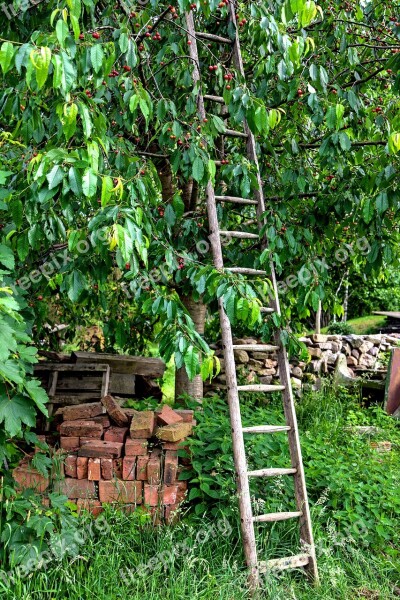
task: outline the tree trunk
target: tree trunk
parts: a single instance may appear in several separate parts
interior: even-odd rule
[[[316,313],[315,326],[315,332],[316,334],[320,334],[321,330],[321,319],[322,305],[321,301],[319,301],[318,308]]]
[[[191,382],[184,367],[181,368],[176,370],[175,385],[175,401],[179,402],[178,397],[184,394],[186,394],[194,398],[200,402],[203,397],[203,383],[201,375],[197,375]],[[182,295],[181,300],[191,317],[194,323],[196,331],[202,336],[204,333],[206,310],[206,306],[202,301],[196,302],[190,297]]]
[[[343,316],[342,321],[346,322],[348,317],[348,311],[349,291],[349,281],[348,279],[349,273],[348,269],[346,272],[345,291],[343,305]]]

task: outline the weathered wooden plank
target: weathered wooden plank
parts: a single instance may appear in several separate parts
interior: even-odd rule
[[[161,377],[165,370],[165,363],[159,358],[137,356],[121,355],[117,355],[105,353],[95,353],[79,351],[72,353],[72,358],[80,365],[88,362],[93,363],[103,363],[109,365],[112,372],[126,374],[132,374],[150,377]]]
[[[388,414],[393,416],[400,417],[400,348],[394,348],[391,352],[386,382],[385,395],[385,409]]]

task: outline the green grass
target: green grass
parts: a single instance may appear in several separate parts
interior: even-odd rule
[[[386,416],[378,407],[366,408],[344,390],[331,388],[328,384],[325,390],[303,398],[297,407],[309,490],[321,585],[315,589],[301,572],[285,572],[280,578],[270,575],[263,579],[259,598],[275,600],[355,600],[362,597],[371,600],[389,600],[397,598],[393,590],[400,585],[400,545],[396,517],[396,489],[400,490],[400,434],[398,423]],[[141,512],[129,515],[110,508],[94,524],[88,517],[82,520],[80,530],[82,539],[72,558],[53,560],[27,577],[16,576],[11,586],[0,583],[0,598],[6,600],[242,600],[248,599],[244,561],[238,526],[236,501],[232,498],[233,511],[224,506],[225,516],[210,506],[201,516],[187,512],[175,526],[152,527]],[[271,556],[286,556],[299,552],[296,523],[287,522],[260,528],[258,535],[259,559],[264,560]],[[346,433],[345,426],[378,425],[380,431],[376,439],[393,441],[393,452],[382,455],[372,452],[369,439]],[[256,409],[277,420],[278,404],[272,401]],[[342,525],[353,520],[357,523],[365,518],[369,529],[367,533]],[[281,452],[278,437],[269,436],[276,447],[271,447],[272,457],[277,458]],[[203,426],[199,417],[198,431],[206,426],[209,412],[205,401]],[[230,424],[225,414],[220,416],[221,431]],[[252,410],[245,400],[244,416]],[[380,536],[374,530],[386,524]],[[282,509],[288,500],[282,492]],[[220,459],[217,449],[215,459]]]
[[[380,332],[381,328],[385,325],[386,319],[385,317],[378,315],[369,315],[357,318],[348,320],[347,323],[352,327],[354,334],[361,335],[375,334]],[[321,329],[321,333],[327,333],[328,329],[327,327]]]

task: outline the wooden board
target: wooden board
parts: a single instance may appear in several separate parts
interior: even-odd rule
[[[400,348],[396,348],[391,351],[390,361],[389,361],[385,392],[385,409],[388,414],[393,416],[400,417]]]
[[[112,373],[132,374],[156,378],[163,376],[165,369],[165,364],[161,359],[149,357],[122,355],[118,355],[103,353],[96,353],[77,351],[72,353],[72,358],[77,364],[88,363],[103,363],[109,365]]]

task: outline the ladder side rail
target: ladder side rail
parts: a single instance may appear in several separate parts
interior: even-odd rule
[[[235,465],[241,521],[241,527],[244,550],[247,564],[250,570],[249,582],[253,589],[258,585],[258,564],[249,483],[247,473],[247,463],[243,436],[239,396],[237,388],[236,367],[234,357],[231,324],[224,310],[222,297],[218,300],[224,354],[227,391],[232,433],[234,461]],[[209,237],[213,254],[214,266],[218,269],[222,269],[224,265],[214,190],[210,180],[206,188],[207,208],[210,231]],[[189,11],[186,15],[187,26],[189,35],[195,41],[190,46],[190,55],[194,63],[193,78],[195,83],[201,84],[199,68],[199,59],[194,26],[193,13]],[[205,118],[204,100],[199,90],[198,101],[198,110],[200,118]]]

